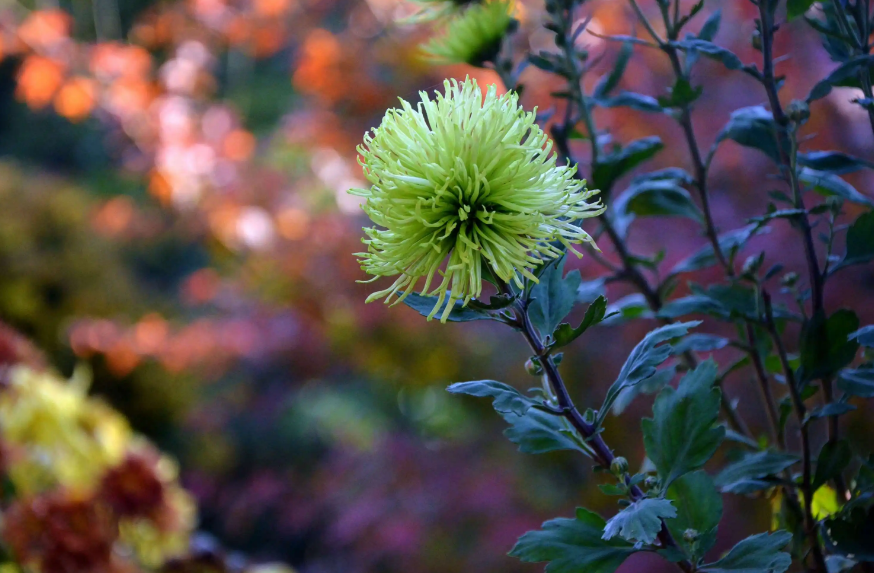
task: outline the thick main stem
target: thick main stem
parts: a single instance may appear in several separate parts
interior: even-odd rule
[[[812,513],[813,495],[811,470],[812,464],[812,457],[806,407],[800,394],[795,376],[794,370],[789,362],[788,355],[773,318],[773,311],[770,294],[765,291],[763,297],[765,312],[766,326],[776,347],[791,398],[793,406],[800,428],[802,451],[802,481],[801,488],[804,501],[804,514],[805,530],[811,544],[816,570],[822,573],[827,573],[827,568],[819,538],[816,521]]]
[[[553,359],[530,320],[524,301],[517,301],[513,308],[517,325],[544,371],[562,414],[581,435],[586,441],[597,464],[604,469],[609,471],[615,456],[593,424],[586,422],[574,404],[563,380]],[[676,543],[663,521],[658,537],[663,548],[676,547]],[[638,486],[629,484],[628,495],[633,502],[646,497]],[[691,563],[687,561],[677,562],[678,567],[686,573],[691,573],[694,569]],[[502,286],[502,291],[510,296],[516,296],[507,284]],[[629,483],[627,474],[624,480]]]

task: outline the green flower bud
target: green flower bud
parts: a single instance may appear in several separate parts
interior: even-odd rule
[[[613,459],[610,465],[610,469],[611,473],[618,477],[623,477],[627,473],[629,465],[627,459],[620,456]]]
[[[757,51],[761,52],[762,48],[762,38],[761,34],[759,30],[755,30],[751,37],[751,46]]]
[[[650,476],[645,479],[644,484],[647,489],[658,489],[660,486],[660,481],[658,477],[654,476]]]
[[[764,259],[764,253],[760,253],[759,255],[753,255],[747,258],[742,268],[742,275],[754,276],[757,272],[763,263]]]
[[[786,108],[786,114],[790,121],[792,121],[798,124],[803,124],[810,118],[810,111],[809,106],[805,101],[799,100],[792,100]]]
[[[533,360],[529,358],[525,363],[525,368],[528,374],[534,376],[538,376],[543,373],[543,369],[540,363]]]
[[[784,275],[781,279],[781,285],[785,287],[790,288],[794,286],[797,282],[800,276],[795,272],[789,272]]]
[[[690,528],[684,531],[683,535],[683,539],[688,543],[692,543],[696,541],[700,535],[698,531],[694,529]]]

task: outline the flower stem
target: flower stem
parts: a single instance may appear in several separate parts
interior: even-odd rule
[[[515,321],[514,327],[520,330],[544,371],[562,414],[581,435],[590,447],[595,462],[604,469],[609,471],[615,456],[595,426],[587,422],[576,408],[548,348],[544,344],[530,320],[527,310],[527,303],[520,299],[513,306]],[[663,548],[676,547],[676,543],[663,521],[658,537]],[[625,479],[628,489],[628,497],[634,502],[646,496],[638,486],[630,484],[630,477],[626,474]],[[684,573],[690,573],[695,570],[690,562],[684,560],[676,564]],[[508,284],[502,284],[501,291],[510,296],[516,296]]]

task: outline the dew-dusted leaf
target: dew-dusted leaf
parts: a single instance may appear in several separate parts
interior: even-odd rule
[[[599,80],[594,89],[592,94],[594,98],[602,98],[609,95],[612,90],[617,86],[625,70],[633,51],[633,44],[630,42],[624,42],[622,47],[610,72]]]
[[[625,507],[608,521],[604,529],[603,539],[608,540],[618,536],[630,542],[641,542],[645,544],[652,544],[661,530],[662,520],[676,517],[677,513],[676,509],[668,499],[643,498]]]
[[[851,395],[866,398],[870,398],[874,397],[874,369],[870,368],[861,368],[857,369],[847,369],[843,370],[839,373],[838,386],[839,389]]]
[[[868,325],[850,334],[848,338],[855,340],[862,346],[869,348],[874,348],[874,325]]]
[[[750,238],[758,234],[770,232],[770,228],[757,224],[752,224],[745,227],[728,232],[719,237],[718,242],[723,253],[740,250]],[[675,274],[699,270],[714,265],[717,261],[714,250],[712,245],[708,244],[681,261],[672,269],[671,273]]]
[[[707,40],[698,38],[672,42],[672,45],[682,50],[699,52],[712,59],[719,61],[729,70],[738,70],[744,65],[737,55],[727,49]]]
[[[695,204],[688,192],[674,181],[665,179],[644,181],[634,183],[620,195],[612,205],[614,227],[620,236],[625,236],[632,221],[638,216],[677,216],[684,217],[700,222],[702,218],[701,212]]]
[[[575,518],[557,518],[544,523],[541,530],[531,531],[522,536],[511,551],[510,555],[526,562],[548,562],[545,573],[612,573],[632,554],[637,551],[633,545],[621,539],[603,540],[602,535],[606,523],[599,515],[582,508],[577,508]]]
[[[864,55],[855,57],[842,64],[814,86],[807,97],[808,102],[827,96],[831,91],[833,87],[837,86],[849,79],[855,77],[863,69],[874,64],[874,56],[870,55]]]
[[[568,344],[583,334],[589,328],[597,324],[603,320],[605,316],[607,307],[607,301],[605,297],[599,296],[595,301],[591,303],[580,325],[574,328],[569,323],[561,323],[552,335],[553,342],[551,348],[558,348]]]
[[[487,312],[475,309],[469,306],[465,307],[461,301],[455,301],[453,307],[448,316],[447,320],[453,322],[464,322],[478,320],[495,320],[494,316]],[[411,292],[402,302],[422,315],[426,317],[430,315],[437,301],[437,297],[425,296]],[[448,300],[438,310],[436,316],[440,317],[445,308]]]
[[[593,186],[602,190],[609,190],[617,179],[630,171],[638,165],[654,156],[664,146],[660,138],[656,136],[650,136],[633,141],[621,149],[615,150],[601,159],[593,168],[592,174]]]
[[[827,172],[837,174],[843,174],[853,172],[863,168],[874,169],[874,163],[839,151],[812,151],[814,152],[799,153],[797,158],[800,165],[818,171]]]

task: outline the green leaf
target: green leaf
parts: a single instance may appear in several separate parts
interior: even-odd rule
[[[743,68],[743,63],[734,53],[729,50],[711,42],[703,39],[687,39],[682,41],[675,41],[670,43],[675,47],[685,51],[690,51],[699,52],[712,59],[719,61],[729,70],[737,70]]]
[[[668,490],[667,497],[673,501],[677,509],[677,518],[666,522],[671,534],[688,556],[696,560],[702,556],[712,547],[716,540],[716,531],[723,512],[723,505],[721,496],[716,489],[712,479],[706,472],[699,470],[678,478]],[[698,538],[691,542],[684,539],[684,533],[688,528],[699,532]]]
[[[811,487],[814,491],[832,479],[840,475],[846,468],[849,464],[852,458],[852,453],[847,439],[837,441],[829,441],[824,444],[818,456],[816,466],[813,482]]]
[[[661,106],[667,108],[682,108],[689,105],[699,98],[703,91],[703,86],[692,87],[689,81],[685,78],[679,77],[671,89],[669,97],[659,97],[658,101]]]
[[[668,499],[661,499],[645,498],[634,502],[624,508],[608,521],[604,529],[603,539],[608,540],[618,536],[628,541],[652,544],[656,539],[662,525],[662,519],[668,519],[676,517],[677,513],[676,509]]]
[[[560,324],[553,334],[552,338],[554,342],[550,345],[553,349],[562,347],[568,344],[580,336],[589,328],[602,321],[605,317],[607,305],[606,297],[600,296],[588,307],[584,318],[578,327],[574,328],[568,323],[564,323]]]
[[[607,391],[604,402],[599,410],[596,425],[600,425],[621,393],[626,392],[634,392],[634,388],[643,381],[655,375],[659,366],[674,354],[674,349],[668,341],[686,335],[689,329],[697,326],[701,322],[676,323],[660,327],[648,333],[635,347],[629,355],[617,378]]]
[[[868,325],[852,333],[847,337],[850,339],[855,340],[862,346],[869,348],[874,348],[874,325]]]
[[[616,150],[600,160],[594,167],[592,172],[593,186],[607,192],[616,180],[656,154],[664,146],[660,138],[656,136],[652,136],[633,141],[623,148]]]
[[[787,553],[780,551],[792,538],[792,534],[781,530],[771,534],[763,533],[751,536],[741,541],[731,549],[727,555],[715,563],[701,566],[698,571],[713,573],[783,573],[791,566],[791,556]]]
[[[770,229],[759,224],[753,224],[745,227],[728,232],[719,237],[718,241],[721,250],[725,253],[740,250],[752,236],[770,231]],[[712,245],[708,244],[680,262],[671,270],[672,274],[684,273],[702,269],[714,265],[717,261]]]
[[[644,296],[640,293],[632,293],[618,300],[614,303],[608,306],[608,313],[603,323],[613,325],[639,318],[649,318],[654,316]]]
[[[652,113],[661,113],[664,111],[656,99],[651,96],[627,91],[623,91],[615,96],[604,98],[594,98],[593,100],[598,105],[605,108],[626,107],[640,111]]]
[[[700,287],[693,287],[693,294],[667,302],[657,313],[658,317],[671,319],[690,314],[706,314],[727,320],[735,318],[747,318],[751,320],[757,319],[756,295],[752,288],[738,283],[727,285],[712,285],[705,290],[700,290]]]
[[[874,369],[866,368],[848,369],[843,370],[839,373],[838,386],[839,389],[851,395],[866,398],[870,398],[874,397]]]
[[[636,216],[677,216],[686,217],[701,222],[702,214],[687,191],[672,180],[659,179],[634,183],[617,198],[612,205],[614,225],[618,234],[623,237],[627,235],[628,228]]]
[[[716,478],[715,483],[725,493],[743,494],[769,488],[774,486],[774,479],[766,479],[776,476],[799,461],[799,457],[792,454],[767,450],[748,454],[741,459],[725,468]]]
[[[802,333],[800,346],[801,372],[799,376],[802,382],[832,376],[854,359],[859,347],[858,342],[849,339],[849,335],[859,328],[859,320],[855,313],[847,309],[840,309],[826,319],[823,314],[814,315]]]
[[[844,512],[838,517],[826,520],[824,530],[833,551],[858,561],[867,562],[874,562],[874,506],[866,508],[856,508],[848,512]]]
[[[708,17],[698,34],[699,39],[708,41],[712,41],[719,29],[721,20],[721,9],[715,9]]]
[[[827,77],[816,84],[810,92],[807,98],[808,102],[827,96],[831,91],[833,87],[837,86],[847,80],[856,76],[866,67],[874,63],[874,56],[868,55],[864,55],[855,57],[844,63],[830,73]]]
[[[839,401],[826,404],[815,408],[808,412],[807,417],[809,419],[815,419],[832,416],[838,416],[856,410],[855,406],[842,401]]]
[[[874,201],[859,192],[851,185],[833,173],[818,171],[805,167],[799,173],[799,179],[803,182],[813,187],[815,191],[825,196],[837,196],[856,203],[874,207]]]
[[[461,301],[455,301],[447,320],[453,322],[464,322],[478,320],[497,320],[494,316],[486,312],[469,307],[464,307]],[[402,302],[425,317],[429,316],[437,301],[437,297],[425,296],[411,292]],[[440,317],[448,302],[448,299],[439,309],[436,316]]]
[[[714,146],[728,138],[733,140],[740,145],[757,149],[769,156],[776,163],[780,164],[781,150],[777,135],[780,128],[773,119],[773,114],[761,106],[753,106],[735,110],[731,115],[729,121],[717,137]],[[783,150],[788,153],[788,149]]]
[[[703,466],[710,458],[723,439],[725,431],[723,427],[713,427],[717,419],[720,402],[720,390],[713,386],[718,374],[716,363],[708,359],[684,376],[677,389],[665,388],[658,396],[653,407],[653,417],[642,420],[645,447],[648,456],[657,469],[664,488],[668,488],[676,479]]]
[[[624,42],[610,73],[602,77],[596,85],[592,94],[594,98],[602,98],[609,95],[612,90],[617,86],[625,70],[633,51],[633,44],[630,42]]]
[[[802,166],[818,171],[828,172],[838,174],[843,174],[853,172],[863,168],[874,169],[874,163],[868,161],[863,159],[848,155],[839,151],[815,151],[806,153],[798,153],[797,156],[798,163]]]
[[[815,0],[787,0],[787,19],[791,20],[799,16],[802,16],[811,6]]]
[[[575,518],[557,518],[544,523],[541,530],[528,532],[521,537],[509,554],[526,562],[549,562],[545,569],[545,573],[612,573],[633,553],[637,551],[632,544],[620,539],[602,540],[602,533],[606,523],[599,515],[582,508],[577,508]]]
[[[578,270],[571,271],[564,277],[564,266],[566,257],[562,257],[553,262],[548,263],[539,277],[539,283],[534,286],[531,291],[532,300],[528,309],[528,314],[533,324],[540,332],[544,336],[551,334],[562,320],[570,313],[576,300],[576,294],[581,282],[581,277]]]
[[[727,338],[715,335],[699,333],[695,333],[687,336],[677,343],[674,347],[675,354],[682,354],[688,351],[699,352],[711,352],[725,347],[730,343]]]
[[[490,380],[454,383],[447,388],[450,393],[493,398],[493,407],[510,426],[504,433],[509,440],[519,446],[519,450],[524,453],[542,453],[559,450],[576,450],[588,455],[582,440],[565,418],[539,409],[539,402],[521,394],[515,389],[505,384]]]
[[[842,260],[836,265],[831,272],[834,272],[842,268],[853,265],[866,263],[874,259],[874,211],[870,211],[859,216],[850,227],[847,232],[846,243],[846,253]]]

